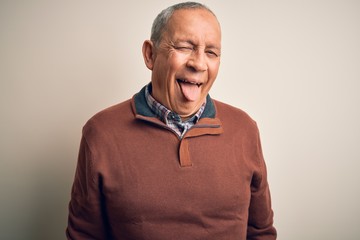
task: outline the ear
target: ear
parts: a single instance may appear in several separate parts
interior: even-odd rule
[[[152,41],[148,40],[145,40],[143,44],[142,51],[145,64],[146,65],[148,69],[153,70],[155,58],[155,47]]]

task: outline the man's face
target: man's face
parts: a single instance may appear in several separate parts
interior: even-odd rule
[[[182,118],[186,118],[196,113],[203,103],[210,89],[216,78],[220,64],[221,44],[221,32],[219,24],[216,18],[209,12],[203,9],[182,9],[174,12],[165,29],[158,47],[152,46],[153,50],[152,63],[148,66],[152,71],[152,84],[153,88],[152,93],[153,97],[169,109],[179,114]]]

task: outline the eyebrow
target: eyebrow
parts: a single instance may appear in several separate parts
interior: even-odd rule
[[[197,46],[197,44],[196,44],[191,40],[180,40],[173,42],[174,44],[185,43],[189,44],[193,46]],[[215,45],[211,44],[209,45],[204,46],[207,48],[205,49],[215,49],[219,51],[221,51],[221,48]]]

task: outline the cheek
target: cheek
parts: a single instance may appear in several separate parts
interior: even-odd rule
[[[213,82],[217,76],[220,64],[220,61],[219,61],[209,64],[209,78],[212,79]]]
[[[209,64],[208,67],[208,81],[204,90],[204,92],[206,92],[207,93],[210,89],[215,81],[218,73],[219,67],[219,62],[214,62],[216,63]]]
[[[171,58],[170,58],[168,63],[169,65],[169,69],[172,73],[176,73],[178,71],[182,68],[186,66],[186,59],[185,57],[178,54],[179,55],[175,55]]]

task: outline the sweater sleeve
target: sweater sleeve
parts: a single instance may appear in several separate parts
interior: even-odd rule
[[[251,184],[251,197],[249,209],[248,227],[247,234],[247,240],[275,240],[277,236],[277,232],[273,225],[273,213],[271,205],[271,200],[268,182],[267,179],[267,172],[265,162],[263,156],[259,134],[257,130],[257,141],[255,152],[256,160],[258,163],[258,168],[255,172]]]
[[[69,205],[68,225],[66,231],[67,239],[75,240],[90,239],[107,239],[105,227],[105,220],[103,212],[103,203],[101,193],[101,182],[98,177],[94,174],[92,158],[92,154],[84,136],[83,136],[81,141],[77,165],[74,182],[72,187],[71,198]]]

